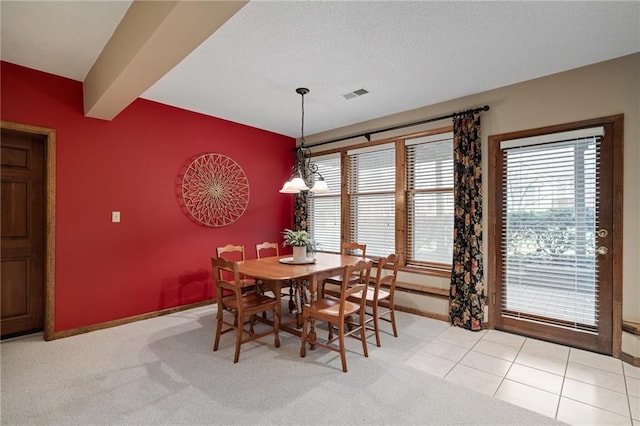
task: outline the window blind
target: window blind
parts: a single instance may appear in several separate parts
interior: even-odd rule
[[[319,193],[309,192],[308,200],[309,206],[308,215],[309,231],[311,236],[318,244],[318,249],[322,251],[336,252],[340,252],[341,212],[341,181],[340,158],[340,154],[333,154],[329,155],[313,157],[312,160],[318,167],[318,171],[322,175],[330,190],[328,193]]]
[[[406,142],[407,206],[407,263],[418,264],[441,264],[450,265],[452,261],[453,225],[453,144],[451,132],[446,134],[433,135],[429,138],[417,138]]]
[[[559,142],[550,142],[549,137],[539,143],[532,142],[521,144],[514,140],[503,146],[503,190],[501,251],[502,261],[502,312],[504,316],[535,320],[580,330],[597,332],[598,318],[598,265],[595,250],[595,235],[598,224],[597,200],[599,195],[599,131],[594,128],[593,136],[567,140],[559,135]]]
[[[392,144],[378,145],[374,150],[368,149],[349,152],[349,164],[348,177],[350,221],[349,241],[367,244],[367,255],[380,256],[386,256],[395,251],[395,150]]]

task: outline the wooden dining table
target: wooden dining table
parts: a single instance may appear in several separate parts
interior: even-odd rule
[[[281,301],[281,290],[284,285],[292,280],[298,281],[303,280],[308,283],[308,288],[311,298],[317,298],[318,284],[325,279],[342,273],[346,265],[353,264],[363,259],[359,256],[329,253],[315,253],[313,262],[297,264],[293,264],[291,256],[266,257],[258,259],[251,259],[238,262],[238,269],[239,273],[261,280],[272,290],[277,299]],[[301,334],[299,328],[302,324],[299,309],[295,322],[296,328],[289,327],[292,324],[281,324],[281,330],[290,332],[297,335]]]

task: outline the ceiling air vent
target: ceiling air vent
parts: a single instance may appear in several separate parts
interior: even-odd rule
[[[353,98],[361,96],[366,94],[370,92],[363,88],[351,92],[347,93],[342,95],[345,100],[353,99]]]

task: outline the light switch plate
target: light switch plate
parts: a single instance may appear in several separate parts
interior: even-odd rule
[[[119,223],[120,221],[120,212],[118,211],[113,211],[112,214],[112,222],[115,223]]]

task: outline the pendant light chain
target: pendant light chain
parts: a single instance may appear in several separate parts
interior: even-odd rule
[[[308,88],[297,88],[296,91],[301,97],[301,133],[300,144],[296,149],[295,160],[289,180],[285,183],[280,191],[282,193],[291,193],[296,194],[304,191],[319,192],[328,192],[329,189],[321,174],[319,173],[317,164],[311,162],[309,150],[304,147],[305,140],[304,137],[304,121],[305,117],[304,102],[304,95],[310,92]],[[317,180],[314,181],[314,175],[317,175]]]
[[[301,96],[301,147],[304,147],[305,140],[304,137],[304,128],[305,116],[304,101],[304,97],[309,91],[308,89],[304,88],[300,88],[296,90]]]

